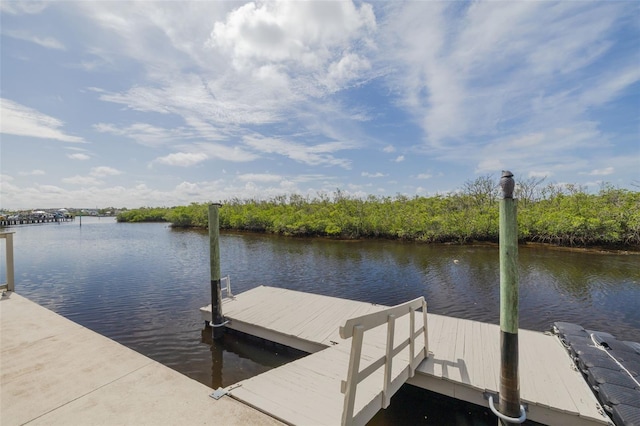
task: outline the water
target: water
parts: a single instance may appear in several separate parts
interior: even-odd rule
[[[299,355],[280,347],[229,334],[221,345],[213,345],[203,334],[199,308],[210,302],[208,232],[170,229],[166,224],[118,224],[111,218],[83,218],[82,222],[14,227],[16,290],[23,296],[211,387],[226,386],[292,360]],[[340,241],[321,239],[295,239],[263,235],[221,234],[220,241],[222,275],[230,274],[235,294],[262,284],[388,305],[396,304],[424,295],[430,312],[498,324],[499,320],[499,254],[496,246],[462,246],[426,245],[388,241]],[[609,331],[621,339],[640,341],[640,272],[638,255],[588,253],[524,247],[520,248],[520,327],[544,332],[555,321],[576,322],[588,328]],[[372,424],[496,424],[484,409],[451,404],[405,388],[393,400],[390,409],[381,411]]]

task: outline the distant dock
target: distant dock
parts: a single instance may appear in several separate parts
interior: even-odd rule
[[[299,349],[313,354],[243,381],[228,393],[231,397],[258,409],[288,424],[365,424],[379,410],[398,388],[398,376],[404,382],[457,399],[487,407],[487,395],[498,393],[500,376],[500,329],[495,325],[427,313],[427,343],[417,335],[414,351],[424,344],[429,354],[412,370],[407,347],[394,349],[410,338],[409,323],[419,329],[423,317],[419,311],[409,319],[395,321],[398,312],[391,312],[389,307],[284,289],[261,286],[223,301],[223,312],[228,328]],[[546,424],[579,425],[603,425],[611,422],[557,337],[534,331],[520,330],[520,394],[527,411],[527,419]],[[396,327],[387,327],[387,322],[365,334],[358,356],[363,367],[353,370],[353,338],[342,339],[341,334],[347,325],[358,325],[356,318],[386,317],[387,313]],[[368,374],[355,393],[355,415],[361,410],[362,416],[344,421],[345,393],[350,377],[362,377]],[[211,320],[211,305],[201,309],[203,320]],[[385,361],[397,354],[400,359],[389,366]],[[408,369],[404,377],[399,369]]]
[[[40,217],[24,216],[26,217],[12,218],[6,218],[0,219],[0,227],[4,227],[13,226],[34,224],[57,223],[74,221],[74,217]]]
[[[216,400],[210,397],[212,389],[136,352],[44,308],[13,292],[7,292],[0,300],[0,422],[3,426],[24,425],[196,425],[281,425],[278,421],[240,402],[227,398]]]

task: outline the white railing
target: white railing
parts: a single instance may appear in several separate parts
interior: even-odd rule
[[[6,283],[0,285],[0,290],[4,290],[12,292],[15,291],[14,265],[13,248],[13,236],[14,232],[0,232],[0,239],[5,239],[5,245],[6,275]]]
[[[343,339],[352,338],[350,356],[347,379],[341,383],[341,392],[345,395],[342,418],[342,425],[364,425],[381,408],[388,408],[391,398],[407,379],[413,377],[417,367],[428,355],[427,306],[423,296],[414,300],[377,312],[348,320],[340,329],[340,335]],[[364,332],[387,323],[387,330],[385,354],[360,371]],[[357,385],[384,365],[382,391],[354,415]],[[408,337],[395,346],[394,342],[396,325],[396,320],[409,314],[409,330]],[[395,378],[392,377],[393,358],[409,346],[409,355],[407,364]],[[415,330],[415,312],[422,307],[422,326]],[[415,339],[424,334],[424,346],[416,353]]]

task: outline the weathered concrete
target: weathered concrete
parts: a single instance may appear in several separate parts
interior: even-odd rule
[[[144,425],[149,424],[162,425],[211,424],[222,425],[281,425],[278,421],[227,396],[217,401],[209,397],[212,389],[136,352],[44,308],[15,293],[8,293],[0,301],[0,424],[4,426],[26,424],[69,425]]]

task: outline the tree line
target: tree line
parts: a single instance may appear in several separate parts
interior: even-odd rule
[[[382,238],[434,243],[468,243],[474,241],[498,242],[499,212],[499,188],[492,176],[483,176],[466,182],[460,191],[444,195],[408,197],[404,195],[355,197],[338,190],[331,194],[321,193],[314,197],[293,194],[277,196],[267,200],[234,198],[223,202],[219,210],[220,229],[271,233],[290,236],[317,236],[353,239],[364,238]],[[576,247],[599,246],[640,249],[640,192],[616,188],[605,183],[597,194],[588,194],[584,188],[577,185],[541,185],[544,180],[531,178],[517,184],[515,197],[518,201],[518,216],[519,236],[522,242],[537,242]],[[208,228],[208,203],[193,203],[187,206],[164,208],[141,208],[122,212],[116,217],[119,222],[167,221],[176,227],[191,227]]]

